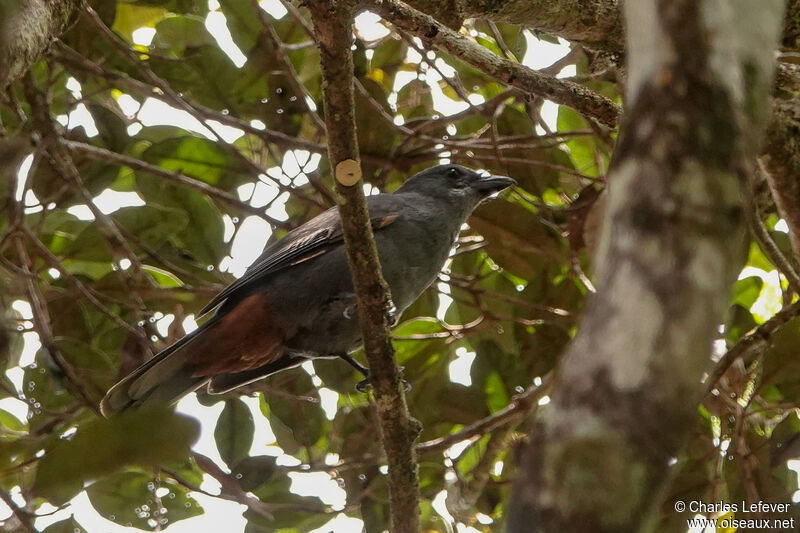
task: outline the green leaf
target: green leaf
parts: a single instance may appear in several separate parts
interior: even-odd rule
[[[788,416],[775,427],[770,436],[770,447],[771,463],[775,464],[779,458],[781,462],[800,457],[800,419],[796,412],[790,412]]]
[[[32,431],[37,430],[51,421],[49,413],[62,411],[70,407],[76,401],[63,382],[63,377],[55,366],[51,358],[44,349],[40,349],[35,356],[35,362],[25,368],[22,382],[24,398],[28,402],[30,407],[28,424]],[[80,313],[77,318],[83,322]]]
[[[749,253],[746,265],[761,269],[767,272],[769,272],[775,269],[774,265],[768,259],[760,248],[755,242],[751,242]]]
[[[781,327],[771,336],[769,347],[763,357],[763,384],[771,384],[776,386],[786,401],[793,402],[800,400],[800,361],[796,355],[800,349],[800,318],[794,318]]]
[[[186,227],[172,236],[171,241],[203,266],[219,264],[225,250],[224,235],[224,226],[220,213],[208,197],[196,191],[179,187],[148,175],[137,174],[137,182],[140,191],[149,206],[161,206],[180,210],[188,218]]]
[[[418,79],[413,79],[399,90],[397,96],[397,112],[403,115],[406,121],[415,118],[429,117],[434,113],[432,97],[430,93],[430,89],[425,82]]]
[[[282,382],[281,387],[284,394],[263,395],[261,405],[262,411],[268,418],[279,445],[288,453],[293,454],[300,450],[301,446],[312,446],[323,437],[328,424],[320,405],[318,392],[309,375],[301,371],[294,371],[290,379]]]
[[[255,11],[259,9],[254,3],[249,0],[225,0],[221,5],[221,9],[226,18],[227,24],[234,41],[243,52],[247,55],[254,48],[262,30],[261,22],[259,18],[260,14]]]
[[[142,27],[152,27],[167,14],[165,9],[157,7],[150,7],[124,2],[118,2],[116,12],[116,16],[112,29],[121,35],[131,43],[133,31]]]
[[[195,441],[199,433],[199,426],[196,420],[177,414],[165,409],[147,409],[123,413],[110,419],[95,419],[82,425],[71,439],[58,441],[53,448],[48,450],[39,462],[32,490],[34,494],[59,504],[68,500],[81,488],[84,482],[113,472],[127,465],[151,467],[170,462],[182,461],[187,457],[190,445]]]
[[[160,21],[156,26],[156,34],[151,44],[151,50],[172,57],[181,57],[187,48],[213,44],[215,39],[208,33],[205,27],[203,18],[191,15],[187,16],[170,16]]]
[[[214,432],[215,441],[221,457],[230,467],[249,455],[249,451],[252,445],[255,427],[250,409],[240,399],[225,400],[224,408],[217,422]]]
[[[749,310],[737,304],[732,306],[728,312],[728,318],[725,323],[726,338],[732,345],[736,342],[744,335],[757,326],[755,319]]]
[[[751,276],[737,281],[734,286],[734,292],[733,303],[741,305],[744,309],[750,309],[760,295],[764,282],[760,277],[755,276]]]
[[[569,149],[570,157],[576,169],[590,176],[598,176],[598,171],[596,165],[595,154],[597,146],[593,138],[589,136],[572,137],[566,144]],[[567,132],[590,129],[585,118],[575,111],[565,106],[558,106],[557,130],[560,132]]]
[[[68,518],[68,519],[53,523],[42,531],[42,533],[87,533],[73,517]]]
[[[487,397],[487,404],[491,412],[496,412],[508,406],[510,399],[502,379],[497,372],[492,372],[488,377],[485,384],[485,390]]]
[[[232,190],[250,179],[242,162],[216,143],[207,139],[191,136],[184,136],[175,138],[170,138],[154,144],[142,153],[142,159],[157,165],[167,170],[185,174],[225,190]]]
[[[237,463],[232,469],[232,474],[238,481],[239,485],[244,491],[251,492],[269,482],[272,477],[279,469],[276,463],[275,457],[269,456],[253,456],[251,457],[246,457]]]
[[[148,265],[142,265],[142,270],[150,274],[159,285],[164,288],[175,288],[184,286],[183,282],[175,275],[167,271]]]
[[[387,36],[374,50],[374,54],[369,65],[373,69],[379,68],[392,76],[399,66],[403,64],[407,53],[408,46],[404,40],[398,37],[392,36]]]
[[[131,141],[131,137],[127,134],[126,125],[121,115],[121,111],[116,106],[113,108],[101,105],[91,103],[86,106],[91,115],[98,130],[99,136],[106,148],[116,152],[123,152]]]
[[[124,526],[131,526],[147,530],[160,530],[177,521],[202,514],[204,509],[192,498],[187,493],[186,489],[172,480],[164,479],[154,479],[153,476],[138,472],[120,472],[97,481],[85,489],[90,501],[99,514],[110,520]],[[167,489],[168,493],[161,495],[163,489]]]
[[[369,78],[364,78],[360,81],[369,95],[372,101],[357,90],[355,94],[355,104],[356,126],[357,131],[367,131],[379,124],[386,124],[386,120],[374,106],[379,105],[388,116],[392,115],[391,109],[387,101],[387,96],[380,84]],[[382,130],[380,135],[359,135],[359,146],[361,153],[379,156],[389,156],[396,140],[395,129],[387,128]]]
[[[122,208],[113,213],[112,217],[124,229],[149,248],[156,251],[169,239],[189,227],[189,218],[186,212],[177,208],[159,208],[149,205]]]
[[[26,430],[27,425],[24,421],[20,421],[17,417],[5,410],[0,409],[0,425],[6,429],[15,432],[21,432]],[[0,433],[0,439],[4,438],[3,437],[3,433]]]
[[[557,240],[551,237],[549,230],[543,225],[537,214],[516,203],[498,200],[483,205],[476,210],[468,221],[469,225],[485,236],[487,243],[486,252],[496,263],[522,278],[531,279],[541,275],[542,270],[553,257],[559,255]]]
[[[496,55],[503,57],[504,55],[502,51],[499,47],[497,43],[492,39],[488,39],[479,35],[475,39],[477,43],[488,49]]]

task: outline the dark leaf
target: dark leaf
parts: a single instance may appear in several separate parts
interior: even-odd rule
[[[62,503],[70,498],[86,481],[109,474],[127,465],[152,466],[185,459],[188,453],[188,448],[197,438],[199,428],[195,420],[164,410],[138,410],[124,413],[108,420],[96,419],[83,424],[71,439],[58,442],[52,449],[48,450],[38,464],[35,482],[32,489],[35,494],[56,503]]]
[[[240,400],[234,399],[225,401],[224,408],[217,422],[214,432],[215,439],[220,455],[228,465],[233,465],[239,462],[248,455],[253,442],[254,424],[250,409]]]

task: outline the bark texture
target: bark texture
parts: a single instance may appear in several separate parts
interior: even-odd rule
[[[388,464],[392,531],[396,533],[418,533],[420,527],[418,470],[414,442],[419,433],[419,423],[409,416],[399,370],[395,363],[387,313],[392,306],[388,286],[383,278],[360,177],[359,157],[354,114],[352,39],[352,3],[348,1],[330,2],[322,0],[312,0],[309,4],[320,51],[323,80],[323,94],[329,158],[334,173],[346,247],[358,303],[363,342],[380,423],[382,441]]]
[[[800,265],[800,101],[796,98],[789,101],[776,101],[773,110],[773,116],[767,131],[768,141],[763,152],[763,159],[767,171],[767,177],[771,192],[781,217],[787,222],[795,262]]]
[[[540,31],[551,33],[593,49],[611,52],[622,52],[624,48],[624,35],[621,11],[621,2],[617,0],[419,0],[410,0],[410,5],[444,22],[449,26],[457,29],[464,18],[484,18],[499,22],[521,24]],[[800,0],[788,0],[786,14],[783,20],[783,34],[781,45],[786,50],[800,50]]]
[[[618,2],[614,0],[537,0],[533,1],[517,0],[508,1],[496,0],[461,0],[460,5],[464,17],[478,17],[515,24],[523,24],[545,32],[557,34],[569,40],[580,43],[590,48],[609,51],[620,51],[624,45],[621,15]]]
[[[374,10],[397,27],[415,35],[443,50],[498,80],[528,93],[544,97],[556,103],[570,107],[611,127],[615,126],[621,109],[609,99],[590,90],[579,84],[558,79],[553,76],[541,73],[515,62],[496,55],[464,35],[448,28],[432,17],[398,0],[375,0],[372,5]]]
[[[729,291],[746,256],[741,200],[743,177],[749,172],[765,123],[767,97],[772,79],[773,50],[778,40],[783,3],[710,0],[644,0],[625,4],[630,66],[626,117],[609,176],[608,208],[596,260],[598,293],[587,308],[581,327],[560,367],[552,401],[533,424],[529,443],[522,454],[509,516],[509,531],[639,531],[647,528],[647,516],[655,508],[670,462],[683,445],[703,392],[702,375],[709,368],[711,342],[728,301]]]
[[[68,28],[83,5],[83,0],[4,0],[0,5],[0,90],[4,89],[26,72],[47,48],[51,42]]]
[[[788,0],[787,4],[786,15],[784,21],[784,30],[781,44],[784,49],[789,50],[800,50],[800,0]]]

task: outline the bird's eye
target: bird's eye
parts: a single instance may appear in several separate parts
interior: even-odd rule
[[[452,178],[454,178],[458,176],[459,174],[458,169],[454,167],[453,167],[449,169],[448,170],[448,175]]]

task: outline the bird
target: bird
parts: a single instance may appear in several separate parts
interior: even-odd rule
[[[350,274],[338,209],[334,206],[267,246],[243,276],[222,290],[198,314],[211,316],[202,325],[141,365],[109,389],[99,406],[104,417],[142,406],[174,403],[186,394],[205,386],[210,394],[222,394],[313,358],[341,358],[366,375],[368,370],[349,355],[361,346],[357,302]],[[386,310],[395,321],[436,279],[454,247],[463,224],[479,204],[517,182],[511,178],[479,172],[453,163],[431,167],[408,178],[395,192],[367,196],[367,205],[383,275],[389,287],[393,309]]]

